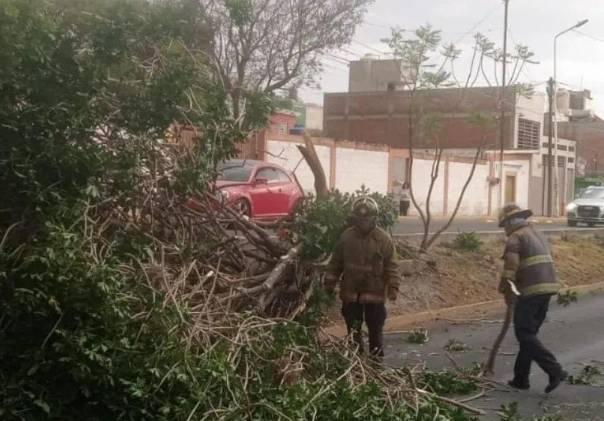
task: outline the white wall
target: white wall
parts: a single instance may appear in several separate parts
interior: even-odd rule
[[[335,187],[343,192],[353,192],[359,189],[363,184],[372,191],[387,193],[389,174],[389,152],[340,147],[335,147]],[[306,193],[314,192],[314,179],[312,173],[297,148],[295,142],[270,139],[267,143],[267,160],[292,170],[297,166],[295,174]],[[479,163],[462,201],[458,216],[479,216],[486,215],[488,211],[488,198],[489,188],[488,183],[489,167],[488,163]],[[512,174],[516,176],[516,203],[522,207],[527,207],[530,181],[530,160],[504,161],[504,174],[502,194],[505,194],[505,174]],[[471,162],[455,162],[454,158],[450,158],[448,174],[447,210],[449,214],[453,211],[462,188],[471,169]],[[429,187],[432,162],[431,158],[421,159],[415,158],[413,168],[413,190],[419,205],[424,208]],[[433,216],[442,217],[444,212],[445,162],[443,159],[438,178],[433,189],[431,201],[431,211]],[[331,170],[331,150],[330,146],[314,145],[329,182]],[[499,190],[496,185],[492,190],[492,205],[496,208],[498,204],[497,195]],[[413,206],[409,209],[411,214],[417,214]],[[494,174],[498,174],[497,167]]]
[[[323,130],[323,107],[318,106],[309,104],[307,103],[305,113],[305,125],[306,129]]]
[[[296,143],[276,140],[267,140],[267,161],[273,163],[280,165],[292,171],[297,167],[295,174],[302,187],[306,193],[314,193],[314,177],[309,167],[296,146]],[[315,145],[316,151],[325,172],[328,184],[329,184],[330,164],[331,166],[330,155],[330,147],[319,145]]]
[[[476,165],[475,171],[462,200],[458,215],[473,215],[477,216],[486,215],[488,211],[488,193],[489,191],[487,178],[489,174],[488,164],[484,163],[480,163]],[[448,208],[448,212],[452,213],[454,210],[463,187],[470,173],[472,167],[472,163],[449,162]]]
[[[412,181],[412,185],[414,196],[420,208],[425,209],[425,205],[430,184],[431,176],[432,160],[428,159],[424,160],[415,158],[413,162]],[[431,214],[434,216],[442,216],[444,207],[444,184],[445,164],[443,161],[441,164],[439,176],[435,183],[431,196],[430,205]],[[410,214],[418,214],[413,205],[410,206]]]
[[[349,148],[336,148],[336,188],[343,192],[353,192],[359,189],[363,185],[372,191],[379,192],[384,194],[388,192],[388,170],[389,156],[388,152],[374,151]]]

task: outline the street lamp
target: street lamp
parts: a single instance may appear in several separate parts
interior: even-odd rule
[[[558,121],[557,117],[558,113],[557,104],[557,94],[558,90],[557,73],[557,41],[560,36],[584,25],[588,23],[588,19],[583,19],[572,26],[556,34],[554,38],[554,67],[553,71],[554,87],[553,98],[554,112],[553,110],[554,118],[554,141],[555,147],[553,167],[555,171],[555,181],[556,215],[559,213],[559,183],[558,176],[559,178],[558,161]],[[549,159],[551,163],[551,155],[550,154]]]

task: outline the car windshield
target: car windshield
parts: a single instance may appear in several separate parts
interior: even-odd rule
[[[238,163],[227,163],[229,162],[223,164],[218,167],[218,175],[217,179],[222,181],[241,182],[247,182],[250,178],[253,167],[245,165]]]
[[[588,189],[582,194],[581,198],[584,199],[604,199],[604,189]]]

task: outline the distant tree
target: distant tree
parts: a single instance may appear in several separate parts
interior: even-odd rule
[[[350,42],[357,26],[361,22],[366,6],[374,0],[199,0],[206,14],[213,36],[210,58],[215,72],[227,91],[232,102],[233,113],[236,118],[242,114],[250,92],[274,93],[293,86],[316,84],[316,79],[321,69],[320,57]]]
[[[466,89],[473,87],[479,82],[483,82],[490,86],[499,84],[497,69],[503,59],[503,53],[495,48],[495,44],[478,32],[474,37],[475,44],[467,76],[461,80],[455,73],[455,64],[463,52],[451,44],[442,44],[441,32],[426,24],[411,32],[398,28],[393,28],[390,37],[383,40],[404,64],[406,72],[402,87],[410,92],[408,116],[409,159],[408,178],[410,182],[410,192],[411,200],[423,223],[424,233],[421,245],[422,250],[428,250],[440,235],[449,228],[458,213],[466,191],[471,181],[482,152],[487,145],[487,137],[483,137],[473,156],[472,165],[452,213],[444,225],[430,236],[430,228],[432,220],[431,201],[433,191],[440,174],[440,169],[443,153],[447,146],[446,138],[447,134],[442,132],[439,114],[424,111],[424,90],[448,87],[461,87],[457,101],[460,106],[465,99]],[[432,150],[433,160],[427,195],[423,207],[419,204],[413,188],[414,184],[412,179],[415,148],[419,145],[426,146]],[[525,66],[532,63],[534,54],[525,46],[517,45],[514,54],[509,54],[505,59],[513,64],[513,70],[505,86],[514,86],[518,93],[527,96],[532,93],[532,87],[518,83],[518,79]],[[485,131],[498,123],[493,117],[476,110],[468,115],[469,123]],[[492,62],[494,71],[491,80],[487,68],[488,61]],[[503,100],[499,100],[500,107],[504,106]]]

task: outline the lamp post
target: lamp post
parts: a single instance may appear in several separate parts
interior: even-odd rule
[[[555,214],[558,215],[559,211],[559,181],[558,158],[558,123],[557,94],[558,90],[557,73],[557,41],[559,37],[571,31],[584,25],[588,22],[588,19],[583,19],[572,26],[556,34],[554,38],[554,63],[553,76],[554,82],[553,103],[554,109],[553,113],[554,123],[554,146],[555,144],[553,168],[555,172],[554,191],[555,189],[556,209]],[[551,154],[550,159],[551,161]]]

